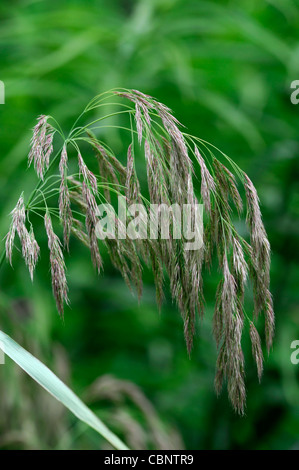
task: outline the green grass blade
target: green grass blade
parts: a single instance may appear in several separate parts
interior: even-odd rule
[[[0,349],[2,347],[6,355],[10,357],[17,364],[40,385],[67,408],[79,419],[94,429],[111,444],[118,450],[126,450],[128,449],[124,443],[104,425],[94,413],[67,387],[54,373],[6,334],[0,331]]]

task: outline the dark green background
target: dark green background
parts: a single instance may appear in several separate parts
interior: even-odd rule
[[[299,366],[290,363],[291,341],[299,339],[299,266],[298,262],[299,222],[299,146],[298,139],[299,107],[290,103],[290,83],[299,78],[299,2],[295,0],[202,1],[198,0],[48,1],[22,1],[2,1],[0,7],[0,78],[6,85],[6,103],[0,107],[0,223],[1,251],[9,223],[8,215],[24,188],[26,196],[37,182],[34,172],[26,167],[31,130],[38,114],[52,114],[66,132],[87,102],[96,94],[116,86],[141,89],[171,107],[190,132],[216,145],[228,154],[249,174],[259,191],[266,229],[272,246],[272,287],[277,324],[273,353],[266,360],[263,381],[259,386],[246,332],[244,338],[248,400],[245,418],[240,418],[233,413],[225,392],[218,400],[212,388],[216,354],[211,325],[217,274],[205,274],[206,319],[199,325],[191,360],[187,358],[180,316],[168,297],[159,316],[151,274],[145,270],[144,296],[139,306],[107,259],[104,272],[98,279],[92,269],[88,252],[74,241],[67,262],[71,307],[66,309],[64,323],[58,318],[51,292],[47,249],[42,223],[37,221],[36,231],[43,253],[32,285],[21,257],[14,253],[14,271],[6,264],[0,272],[0,327],[47,364],[89,404],[107,424],[133,447],[207,449],[299,449]],[[6,366],[0,366],[0,448],[43,448],[98,449],[106,445],[95,432],[86,429],[42,391],[7,359]],[[105,381],[106,393],[90,392],[90,384],[107,374],[132,383]],[[117,132],[110,132],[106,137],[121,153],[123,145]]]

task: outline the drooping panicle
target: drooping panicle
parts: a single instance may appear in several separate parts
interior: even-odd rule
[[[89,184],[94,194],[97,195],[98,193],[97,180],[95,176],[89,169],[85,163],[80,152],[78,154],[78,162],[80,175],[82,175],[85,182]]]
[[[126,197],[128,205],[135,203],[140,200],[140,186],[137,177],[134,164],[134,159],[132,145],[131,143],[128,148],[127,155],[127,171],[125,189]]]
[[[156,158],[152,147],[149,142],[145,139],[144,147],[144,151],[146,163],[147,176],[147,180],[150,197],[151,204],[158,204],[165,203],[169,198],[167,185],[161,162],[158,158]]]
[[[152,98],[136,90],[132,90],[131,92],[115,92],[116,95],[123,97],[129,100],[135,104],[135,118],[138,140],[140,145],[142,141],[144,128],[143,119],[145,120],[145,126],[151,127],[151,119],[149,111],[154,109],[153,100]]]
[[[234,408],[239,414],[243,414],[245,405],[246,396],[244,380],[244,358],[241,345],[241,341],[243,325],[243,320],[238,309],[237,302],[236,282],[230,271],[226,254],[223,255],[223,279],[218,287],[216,299],[216,305],[213,323],[214,325],[214,332],[217,344],[220,345],[216,367],[215,384],[216,392],[219,394],[222,388],[223,381],[226,377],[229,398]]]
[[[45,164],[45,168],[48,169],[50,164],[50,158],[53,152],[53,143],[54,131],[50,132],[46,137],[45,146],[44,145]]]
[[[180,161],[183,167],[183,168],[187,169],[187,173],[192,168],[192,164],[188,152],[186,143],[183,135],[179,128],[180,123],[172,114],[170,109],[163,104],[156,101],[154,101],[155,107],[161,119],[163,124],[169,135],[171,139],[177,148],[179,152],[178,153],[180,156]]]
[[[97,205],[95,197],[98,193],[97,180],[95,176],[88,168],[84,161],[80,152],[79,151],[78,156],[79,173],[83,176],[82,189],[82,193],[83,201],[85,205],[85,221],[86,229],[88,234],[91,256],[93,264],[99,273],[102,268],[102,260],[99,249],[97,235],[96,237],[97,213]]]
[[[6,256],[12,266],[12,255],[13,249],[16,232],[17,230],[19,234],[23,228],[25,224],[25,212],[23,196],[21,196],[18,201],[16,207],[12,210],[11,215],[12,220],[9,231],[6,237]]]
[[[159,102],[151,97],[136,90],[132,90],[131,92],[115,92],[116,95],[121,96],[128,99],[134,103],[136,107],[135,112],[135,116],[139,141],[141,142],[142,136],[142,129],[141,113],[140,108],[143,112],[146,121],[150,128],[151,121],[149,111],[156,111],[160,117],[165,128],[170,138],[178,149],[180,156],[180,160],[183,167],[192,168],[192,164],[188,152],[186,143],[183,135],[179,128],[180,123],[173,115],[170,109],[162,103]]]
[[[243,415],[245,405],[244,360],[241,344],[242,332],[247,315],[243,308],[248,272],[252,281],[254,297],[254,318],[263,310],[265,317],[265,333],[268,352],[271,347],[274,333],[274,316],[272,299],[269,287],[270,247],[262,221],[258,195],[251,181],[232,160],[219,151],[220,160],[224,157],[230,164],[231,171],[216,158],[214,146],[181,131],[181,125],[169,108],[152,97],[137,90],[111,91],[111,93],[130,100],[134,107],[124,106],[130,117],[130,137],[132,142],[127,151],[127,161],[124,165],[105,142],[98,139],[88,126],[78,127],[78,133],[72,133],[69,142],[76,146],[78,153],[79,178],[75,175],[68,175],[68,157],[65,143],[59,163],[60,178],[59,213],[64,231],[64,244],[68,247],[71,232],[90,250],[93,263],[98,271],[103,267],[98,241],[99,233],[97,200],[113,201],[112,195],[116,193],[124,199],[128,205],[144,201],[136,171],[134,150],[144,151],[150,205],[144,204],[144,213],[138,209],[138,218],[133,216],[133,208],[125,212],[126,222],[113,211],[114,230],[103,241],[113,264],[119,271],[130,289],[136,289],[139,299],[142,293],[142,258],[152,269],[155,281],[157,302],[160,307],[164,294],[164,277],[168,276],[171,295],[181,313],[187,350],[190,356],[196,325],[196,315],[202,316],[204,308],[202,268],[204,260],[211,267],[213,251],[216,251],[222,276],[217,289],[213,328],[218,351],[215,385],[218,394],[226,380],[229,398],[235,410]],[[32,277],[40,251],[32,227],[27,231],[27,215],[22,196],[12,214],[12,223],[6,239],[6,254],[10,263],[16,234],[20,237],[23,256]],[[63,315],[64,303],[68,302],[64,260],[59,238],[54,233],[48,209],[45,218],[49,246],[53,292],[59,313]],[[50,164],[55,130],[48,123],[49,116],[40,116],[34,130],[28,164],[33,162],[38,175],[42,180]],[[241,217],[243,204],[238,188],[240,174],[245,187],[247,204],[247,220],[250,231],[250,245],[240,236],[234,223],[235,209]],[[197,192],[193,185],[194,172],[189,152],[194,147],[192,154],[200,165],[201,197],[206,213],[203,222],[207,221],[203,233],[195,216],[198,207]],[[263,360],[260,337],[254,324],[249,319],[252,348],[260,380],[262,374]],[[78,146],[79,140],[88,143],[94,149],[98,164],[100,180],[88,168]],[[131,238],[126,229],[133,220],[138,220],[139,235],[144,228],[150,237]],[[190,232],[198,242],[202,238],[198,248],[190,249]],[[76,205],[78,218],[73,219],[70,201]],[[45,203],[52,190],[43,192],[42,184],[39,195],[43,194]],[[162,225],[164,207],[168,212],[167,224]],[[85,109],[97,108],[98,98],[92,104]],[[158,211],[153,210],[153,206],[159,206]]]
[[[64,303],[68,304],[68,289],[66,275],[66,270],[65,263],[61,247],[61,243],[59,238],[54,232],[50,215],[48,210],[45,215],[44,220],[46,231],[48,239],[48,244],[50,255],[51,276],[52,280],[52,288],[58,311],[62,317],[64,313]]]
[[[216,297],[214,313],[213,318],[213,332],[217,347],[218,348],[220,344],[223,337],[224,327],[224,322],[222,304],[223,281],[223,279],[222,278],[217,287],[216,293]],[[219,387],[215,387],[218,389],[218,394],[219,392]]]
[[[263,224],[262,219],[257,192],[252,182],[245,173],[244,176],[247,204],[247,219],[250,230],[251,244],[256,256],[258,266],[262,272],[262,275],[266,285],[268,286],[269,282],[270,256],[270,246],[265,229]]]
[[[120,184],[124,185],[126,181],[126,168],[119,161],[102,143],[98,141],[93,133],[87,128],[86,132],[89,137],[90,144],[91,144],[95,151],[98,162],[99,168],[100,176],[105,179],[108,184],[111,182],[115,187],[116,190],[120,185]],[[110,195],[109,186],[105,186],[103,191],[107,201],[110,201]]]
[[[230,400],[236,412],[243,416],[246,400],[246,392],[244,380],[244,356],[242,350],[241,342],[243,325],[243,321],[237,312],[233,318],[231,334],[231,341],[227,344],[226,349],[227,360],[226,371],[228,394]]]
[[[145,94],[137,90],[132,90],[132,91],[137,97],[137,101],[139,105],[142,110],[145,120],[149,127],[151,124],[151,118],[149,112],[150,109],[151,111],[154,107],[150,100],[152,99],[149,95],[145,95]]]
[[[60,159],[59,164],[59,170],[61,179],[63,179],[67,176],[68,158],[66,145],[64,145],[62,150]]]
[[[252,182],[246,174],[244,174],[244,183],[246,192],[247,206],[247,221],[249,226],[251,243],[252,248],[251,255],[251,273],[253,280],[255,304],[255,316],[257,317],[262,309],[265,314],[265,324],[266,338],[268,350],[271,348],[274,331],[274,315],[272,299],[269,289],[270,281],[270,246],[265,229],[263,224],[262,219],[257,192]]]
[[[87,232],[89,237],[91,256],[94,265],[98,272],[100,272],[102,268],[102,260],[99,249],[97,236],[96,235],[97,216],[97,204],[94,196],[88,184],[84,180],[82,183],[82,195],[86,205],[86,211],[85,220]]]
[[[222,301],[222,311],[224,316],[225,326],[228,332],[230,329],[233,316],[236,311],[236,283],[234,278],[230,271],[226,254],[224,254],[223,259],[223,287],[221,299]]]
[[[60,187],[59,200],[59,214],[61,222],[63,226],[64,240],[64,246],[69,250],[69,242],[72,224],[72,213],[71,206],[70,197],[67,179],[68,159],[66,145],[64,145],[61,155],[59,166],[60,175],[61,179]]]
[[[39,116],[37,125],[33,128],[33,135],[31,141],[31,147],[28,158],[28,165],[30,166],[33,161],[34,167],[38,176],[43,180],[45,171],[49,166],[50,161],[50,157],[53,151],[53,142],[54,130],[52,126],[48,123],[49,116],[43,115]]]
[[[252,348],[252,354],[254,359],[256,363],[259,381],[261,381],[263,370],[263,359],[264,361],[261,345],[260,337],[258,332],[253,322],[250,322],[250,336]]]
[[[248,272],[248,267],[241,244],[236,235],[232,237],[233,249],[233,265],[234,275],[236,282],[238,292],[241,296],[243,300],[245,285],[247,280]]]
[[[274,335],[275,329],[275,317],[273,307],[273,302],[271,292],[267,289],[266,296],[266,300],[265,321],[265,328],[266,342],[268,353],[270,352],[273,342]]]
[[[23,196],[21,196],[18,201],[16,206],[11,213],[12,219],[10,229],[6,237],[6,254],[7,258],[12,265],[12,253],[14,244],[15,234],[17,233],[20,240],[22,251],[22,255],[27,266],[28,267],[31,279],[33,280],[33,274],[38,260],[40,249],[38,243],[36,242],[32,226],[29,232],[28,231],[25,223],[26,219],[26,215],[24,201]]]
[[[216,174],[219,188],[221,193],[221,196],[226,199],[227,199],[230,195],[232,199],[237,210],[239,215],[242,213],[243,207],[242,199],[239,193],[237,186],[235,177],[227,168],[227,167],[220,162],[215,158],[213,160],[213,165],[215,169]]]
[[[143,132],[143,125],[142,121],[141,110],[139,105],[138,102],[136,102],[135,107],[135,117],[137,132],[139,144],[141,144],[142,140]]]
[[[9,259],[9,261],[12,266],[12,254],[14,245],[15,235],[15,228],[12,224],[6,236],[5,248],[6,250],[6,257],[8,261]]]
[[[204,206],[206,211],[211,215],[211,197],[214,192],[215,194],[216,188],[215,183],[213,178],[208,169],[203,158],[200,153],[197,147],[195,146],[194,152],[200,166],[201,172],[201,194]]]
[[[32,226],[31,227],[29,233],[28,245],[26,254],[25,261],[28,267],[31,279],[33,282],[33,276],[39,256],[40,252],[40,248],[35,238],[34,232]]]

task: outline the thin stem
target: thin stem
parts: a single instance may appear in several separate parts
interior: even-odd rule
[[[92,125],[97,123],[98,122],[108,118],[111,117],[122,114],[135,112],[132,110],[133,111],[127,110],[123,111],[119,111],[114,113],[111,113],[95,120],[82,127],[80,127],[73,130],[79,129],[78,130],[72,137],[73,138],[75,138],[84,132],[84,130],[88,128]]]
[[[35,188],[32,192],[26,205],[26,210],[28,210],[29,206],[36,194],[39,190],[42,185],[43,185],[44,181],[42,180],[40,180]],[[45,174],[47,174],[54,165],[63,148],[63,146],[68,142],[66,141],[65,143],[56,154],[54,158],[52,160]]]

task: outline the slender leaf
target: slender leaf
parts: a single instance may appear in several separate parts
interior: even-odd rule
[[[57,377],[54,373],[6,334],[0,331],[0,347],[4,350],[5,354],[11,358],[16,363],[29,375],[47,391],[73,413],[79,419],[94,429],[118,450],[127,450],[126,445],[102,423],[100,419]]]

